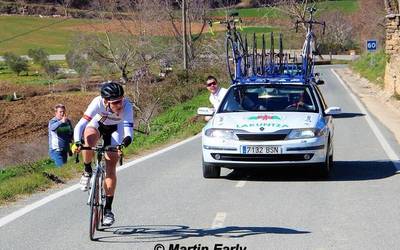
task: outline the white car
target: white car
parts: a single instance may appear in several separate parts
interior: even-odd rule
[[[199,115],[213,116],[202,131],[202,153],[203,177],[208,178],[216,178],[220,176],[221,167],[233,169],[237,168],[294,165],[318,165],[322,175],[328,175],[333,163],[333,142],[334,130],[332,116],[341,112],[340,107],[332,107],[328,108],[318,87],[315,83],[304,84],[300,82],[278,83],[261,83],[249,82],[244,84],[236,84],[231,86],[217,110],[202,107],[197,110]]]

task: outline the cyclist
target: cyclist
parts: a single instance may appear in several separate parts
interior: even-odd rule
[[[122,86],[114,81],[104,82],[101,88],[101,95],[94,98],[90,104],[82,117],[74,129],[75,152],[79,152],[82,145],[89,147],[95,147],[100,137],[103,136],[104,146],[112,145],[113,146],[122,145],[126,147],[131,143],[133,136],[133,109],[132,105],[128,99],[124,98],[124,91]],[[105,156],[106,166],[105,186],[106,200],[104,211],[104,219],[103,224],[108,227],[114,223],[114,215],[112,212],[112,205],[116,184],[116,165],[118,161],[120,152],[106,152]],[[90,178],[92,174],[91,162],[94,155],[93,151],[82,150],[84,166],[84,172],[80,180],[81,190],[86,191],[88,188]]]

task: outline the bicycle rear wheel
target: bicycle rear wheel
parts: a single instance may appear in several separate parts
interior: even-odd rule
[[[237,56],[236,54],[233,40],[229,37],[227,37],[226,40],[226,51],[227,69],[228,73],[232,81],[235,81],[237,76],[236,71]]]
[[[237,51],[238,52],[237,54],[236,63],[239,64],[239,57],[240,59],[240,77],[244,77],[247,76],[247,39],[245,36],[245,42],[244,42],[240,33],[236,31],[235,35],[236,39],[235,39]]]
[[[253,45],[252,62],[252,72],[254,76],[256,76],[258,72],[258,59],[259,61],[257,50],[257,42],[256,35],[257,34],[253,33]]]
[[[93,182],[91,186],[90,213],[90,225],[89,232],[90,240],[95,240],[94,236],[99,222],[99,216],[100,218],[99,211],[99,205],[98,207],[99,201],[99,186],[98,173],[95,173],[94,180],[94,184]]]

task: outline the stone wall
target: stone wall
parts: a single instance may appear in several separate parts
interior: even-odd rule
[[[388,62],[386,66],[385,73],[385,91],[388,91],[391,95],[396,94],[400,95],[400,14],[390,14],[386,16],[386,47],[385,49],[388,56]]]

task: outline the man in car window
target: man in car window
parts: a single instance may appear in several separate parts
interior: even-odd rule
[[[227,92],[227,89],[223,88],[218,86],[218,82],[216,78],[213,76],[211,75],[207,77],[206,84],[205,84],[207,89],[210,93],[210,95],[209,99],[215,110],[215,112],[218,108],[224,97]],[[211,119],[211,116],[206,116],[205,119],[207,121]]]

